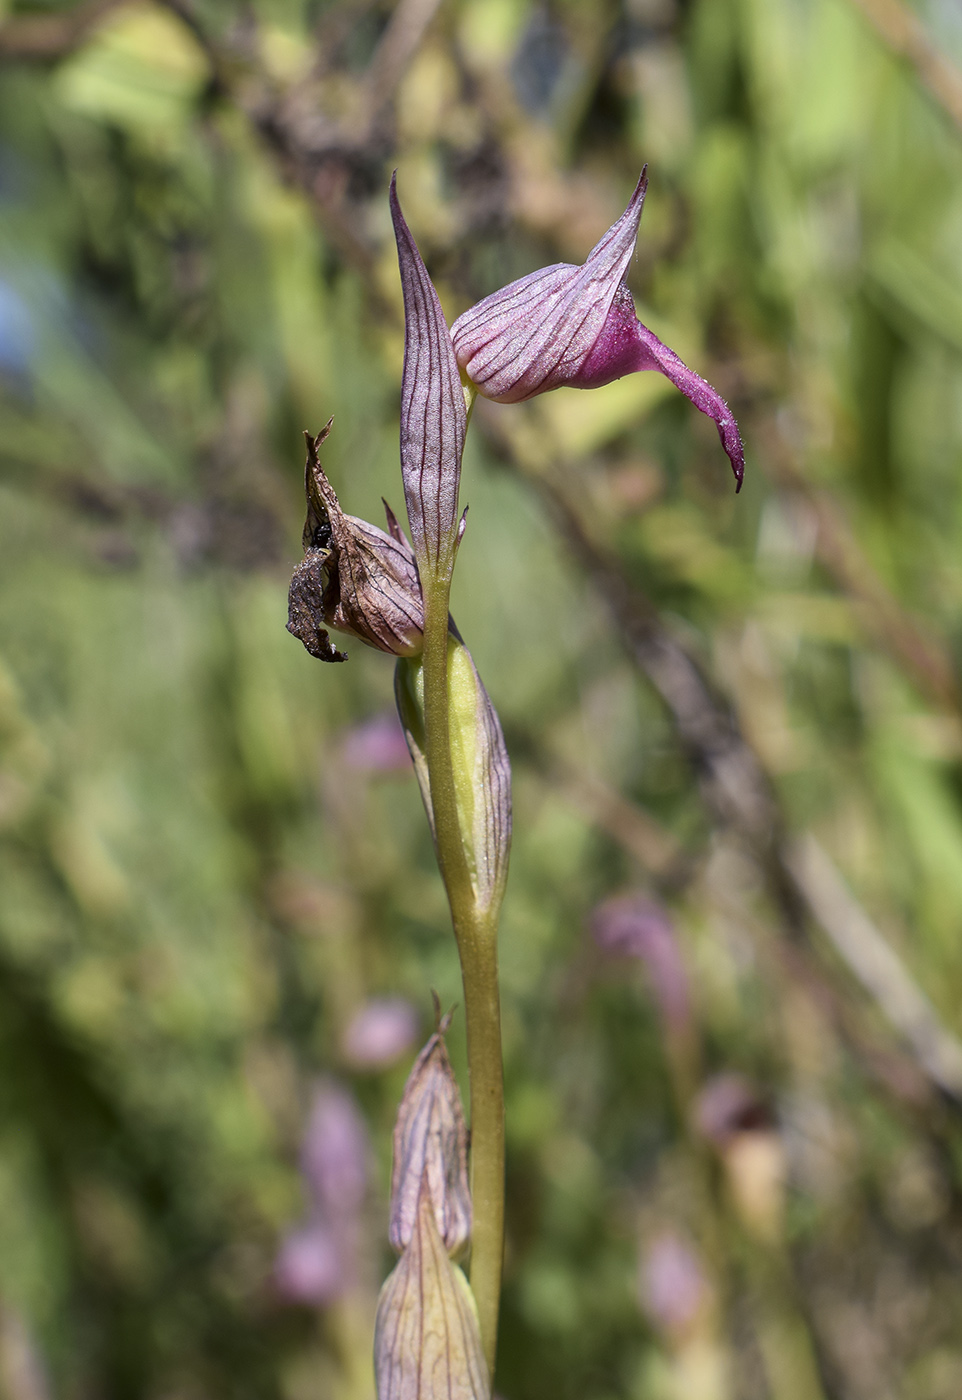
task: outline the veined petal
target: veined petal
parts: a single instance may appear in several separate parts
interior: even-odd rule
[[[339,562],[340,593],[332,626],[353,633],[372,646],[397,655],[419,651],[422,643],[423,609],[418,576],[410,546],[369,523],[347,515],[345,519],[353,531],[349,546],[342,550]]]
[[[390,201],[396,237],[405,311],[405,348],[401,398],[400,452],[406,502],[415,554],[420,566],[436,572],[453,568],[461,461],[466,431],[466,412],[462,385],[450,335],[436,291],[398,204],[395,178],[391,178]]]
[[[647,185],[646,167],[624,213],[599,241],[582,266],[559,264],[540,270],[514,282],[478,303],[457,320],[451,330],[458,362],[481,394],[496,401],[514,403],[568,383],[600,335],[613,299],[633,253]]]
[[[490,1383],[483,1353],[475,1301],[463,1273],[448,1257],[436,1225],[428,1194],[420,1196],[416,1225],[410,1243],[381,1290],[375,1325],[374,1358],[378,1400],[490,1400]]]

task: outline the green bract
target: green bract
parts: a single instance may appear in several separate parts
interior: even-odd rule
[[[448,640],[448,677],[450,745],[461,833],[478,907],[484,910],[499,904],[506,880],[511,832],[510,768],[500,723],[467,648],[453,634]],[[423,658],[400,658],[396,670],[396,693],[398,708],[433,833],[434,821],[425,749]]]

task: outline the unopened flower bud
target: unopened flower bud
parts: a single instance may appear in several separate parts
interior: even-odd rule
[[[418,1199],[411,1240],[381,1291],[375,1325],[374,1358],[378,1400],[433,1400],[434,1396],[452,1400],[490,1400],[490,1383],[482,1347],[476,1306],[469,1286],[460,1268],[451,1262],[437,1227],[430,1194],[425,1186]]]
[[[627,209],[593,249],[582,267],[558,263],[516,280],[470,308],[454,324],[451,332],[459,367],[481,395],[502,403],[517,403],[557,387],[596,388],[634,371],[654,370],[663,374],[715,423],[740,489],[744,471],[744,453],[735,421],[724,399],[637,319],[631,294],[623,279],[633,253],[647,185],[644,169]]]
[[[389,534],[369,523],[345,514],[318,460],[318,449],[330,431],[331,423],[315,438],[306,434],[308,451],[305,478],[308,512],[303,537],[306,556],[294,573],[290,587],[288,631],[300,639],[312,657],[336,663],[348,658],[331,643],[327,628],[349,633],[376,649],[400,656],[415,656],[422,647],[423,609],[420,585],[413,552],[390,508],[386,506]]]
[[[389,1235],[392,1246],[399,1252],[410,1246],[421,1202],[425,1195],[433,1211],[436,1229],[449,1255],[457,1254],[468,1241],[471,1230],[471,1203],[467,1172],[467,1136],[459,1091],[443,1039],[451,1018],[445,1017],[416,1060],[404,1090],[394,1130]]]
[[[461,834],[479,909],[498,907],[506,882],[511,833],[511,799],[510,764],[498,716],[483,685],[467,648],[455,636],[448,636],[448,681],[450,705],[450,740]],[[434,825],[425,747],[423,667],[420,658],[398,661],[395,680],[395,696],[432,830]]]

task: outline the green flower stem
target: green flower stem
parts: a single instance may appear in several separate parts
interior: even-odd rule
[[[429,775],[438,862],[448,895],[462,969],[470,1083],[471,1147],[471,1183],[473,1210],[471,1283],[478,1308],[482,1341],[490,1373],[494,1374],[503,1249],[504,1187],[504,1104],[497,960],[497,909],[478,908],[460,829],[450,739],[448,672],[448,615],[452,559],[434,575],[421,568],[424,603],[424,647],[423,654],[425,753]]]
[[[490,923],[481,925],[475,934],[459,937],[465,1000],[470,1084],[471,1132],[471,1182],[473,1221],[470,1279],[478,1308],[482,1343],[492,1379],[495,1365],[504,1239],[504,1095],[495,917]]]

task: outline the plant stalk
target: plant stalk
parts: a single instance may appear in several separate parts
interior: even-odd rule
[[[448,676],[448,612],[452,561],[433,575],[422,569],[424,608],[424,641],[423,654],[425,753],[429,775],[438,862],[447,893],[461,962],[465,1007],[470,1088],[471,1149],[471,1180],[473,1223],[470,1280],[478,1309],[481,1337],[490,1375],[494,1375],[503,1250],[504,1190],[504,1103],[497,959],[497,909],[479,910],[460,829],[451,751]]]
[[[478,1308],[482,1342],[492,1380],[495,1365],[504,1241],[504,1094],[496,936],[496,925],[479,928],[480,937],[459,938],[465,1001],[470,1087],[471,1135],[471,1184],[473,1220],[470,1280]]]

